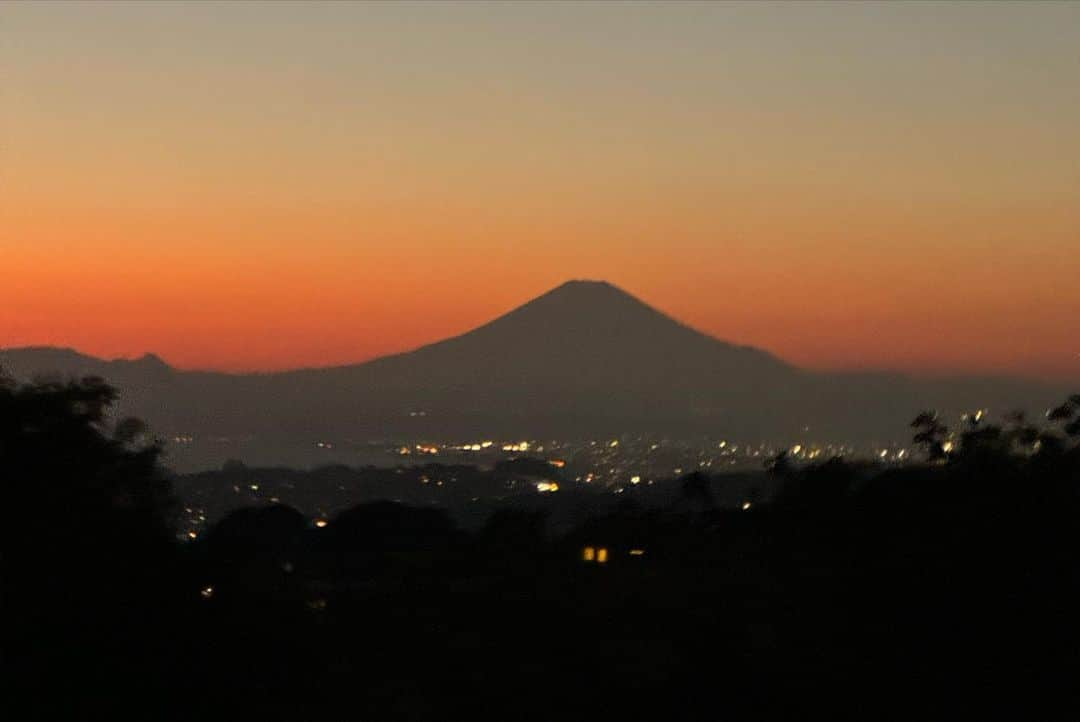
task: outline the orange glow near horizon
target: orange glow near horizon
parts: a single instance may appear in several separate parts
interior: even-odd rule
[[[1080,7],[1040,6],[1015,23],[1020,8],[788,6],[626,6],[429,6],[419,15],[403,5],[272,5],[174,6],[10,4],[0,10],[0,64],[10,70],[0,125],[0,346],[57,345],[108,358],[155,353],[182,369],[269,370],[359,362],[465,332],[572,278],[604,279],[697,329],[731,342],[761,347],[795,364],[816,369],[879,368],[918,373],[991,372],[1061,380],[1080,380],[1080,99],[1075,86]]]

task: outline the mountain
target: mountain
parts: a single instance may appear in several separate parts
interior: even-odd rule
[[[988,407],[1001,410],[1026,405],[1041,409],[1062,397],[1067,389],[1015,379],[971,378],[920,380],[887,373],[822,374],[803,371],[762,350],[729,344],[685,326],[605,281],[570,281],[470,332],[404,353],[354,365],[263,374],[233,374],[175,370],[151,353],[136,360],[100,360],[69,349],[35,348],[0,350],[0,366],[21,379],[43,374],[103,376],[121,390],[120,412],[141,416],[163,435],[194,434],[204,438],[258,438],[261,449],[298,443],[306,448],[315,439],[462,439],[482,435],[495,438],[586,438],[638,432],[678,435],[722,435],[750,440],[782,441],[807,434],[829,441],[906,438],[906,421],[925,406],[961,410]]]

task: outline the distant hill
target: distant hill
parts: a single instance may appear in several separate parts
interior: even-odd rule
[[[774,442],[808,435],[824,441],[905,439],[906,421],[925,406],[958,411],[983,407],[1001,411],[1021,406],[1039,412],[1074,389],[1003,377],[921,380],[885,373],[813,373],[796,368],[762,350],[730,344],[689,328],[606,282],[572,280],[468,333],[407,352],[353,365],[262,374],[234,374],[176,370],[152,354],[133,360],[101,360],[64,348],[0,349],[0,367],[19,378],[46,375],[100,375],[122,390],[121,411],[143,417],[161,434],[194,433],[205,436],[256,437],[269,446],[318,439],[514,437],[584,438],[638,432],[678,435],[705,434]]]

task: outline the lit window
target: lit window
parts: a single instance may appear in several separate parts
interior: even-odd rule
[[[594,561],[596,556],[596,552],[595,548],[590,546],[586,546],[583,550],[583,560],[589,562]]]
[[[596,562],[602,564],[607,562],[608,556],[608,552],[607,548],[599,548],[596,552]]]

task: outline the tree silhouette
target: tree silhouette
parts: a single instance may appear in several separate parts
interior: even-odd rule
[[[0,385],[0,465],[4,495],[13,508],[38,511],[31,517],[21,515],[14,521],[17,529],[43,531],[81,539],[85,544],[136,530],[150,537],[169,539],[172,533],[172,515],[175,509],[170,483],[158,466],[161,445],[147,437],[146,426],[136,419],[123,419],[110,424],[107,413],[117,397],[116,391],[99,378],[85,378],[79,381],[53,382],[19,385],[9,380]]]
[[[1060,422],[1065,433],[1071,436],[1080,436],[1080,394],[1073,394],[1060,405],[1047,412],[1047,419],[1054,422]]]
[[[92,715],[84,708],[74,715],[59,708],[96,698],[101,704],[133,704],[138,695],[129,689],[119,694],[124,679],[139,673],[148,695],[154,684],[167,685],[159,647],[169,647],[172,613],[183,601],[184,577],[177,562],[172,523],[174,505],[169,481],[157,464],[161,449],[139,421],[124,419],[112,424],[108,413],[118,393],[99,378],[86,378],[76,381],[46,381],[21,385],[7,379],[0,383],[0,491],[4,498],[5,550],[3,556],[5,618],[13,622],[4,653],[20,659],[18,688],[58,707],[45,714],[59,720]]]
[[[928,459],[932,462],[943,461],[948,455],[945,446],[948,433],[948,427],[941,423],[936,411],[924,411],[917,415],[910,425],[916,432],[913,438],[913,442],[922,447]]]
[[[681,491],[683,498],[690,502],[699,504],[708,510],[715,507],[715,501],[709,476],[701,471],[694,471],[684,477],[681,481]]]

